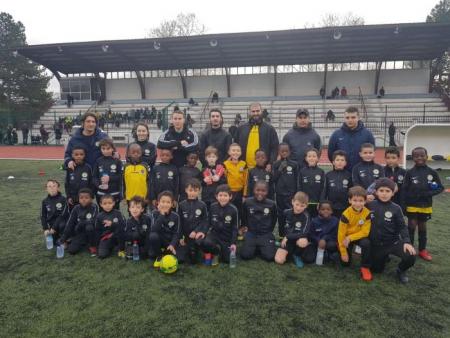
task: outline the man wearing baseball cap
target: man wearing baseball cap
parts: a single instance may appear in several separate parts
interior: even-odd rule
[[[300,169],[305,166],[304,158],[307,150],[314,148],[320,151],[321,149],[321,140],[319,135],[312,127],[308,110],[300,108],[296,113],[296,120],[292,128],[287,132],[283,138],[283,142],[289,145],[291,152],[291,159],[297,162]]]

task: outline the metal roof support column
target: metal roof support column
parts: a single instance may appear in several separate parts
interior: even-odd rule
[[[140,88],[141,94],[141,99],[146,99],[145,82],[142,76],[141,71],[135,71]]]
[[[96,82],[99,87],[101,97],[100,100],[102,102],[106,100],[107,99],[106,92],[106,76],[104,78],[100,77],[100,75],[99,73],[95,73],[94,76],[96,80]],[[105,73],[103,74],[107,75]]]
[[[326,98],[327,88],[327,78],[328,68],[328,64],[325,64],[324,66],[324,70],[323,87],[325,92],[325,96]]]
[[[274,88],[273,86],[274,91],[274,95],[275,97],[278,96],[277,89],[277,65],[272,66],[274,67]]]
[[[227,67],[225,67],[226,78],[227,86],[227,97],[231,97],[231,84],[230,73],[230,69]]]
[[[434,77],[435,75],[433,71],[432,60],[430,60],[429,65],[429,69],[430,73],[429,78],[429,85],[428,92],[432,94],[433,88]],[[448,77],[448,81],[450,81],[450,77]]]
[[[182,70],[178,70],[178,74],[179,74],[182,86],[183,98],[187,99],[187,88],[185,78],[181,71]]]
[[[382,62],[378,61],[376,64],[376,72],[375,79],[374,94],[377,95],[378,93],[379,83],[381,70],[382,64]]]

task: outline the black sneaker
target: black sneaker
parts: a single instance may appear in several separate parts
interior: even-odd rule
[[[396,273],[397,273],[398,278],[400,282],[400,283],[405,284],[406,284],[410,281],[409,280],[408,276],[407,276],[405,271],[401,271],[400,269],[397,269]]]

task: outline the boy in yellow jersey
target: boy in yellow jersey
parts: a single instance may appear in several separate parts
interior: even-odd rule
[[[368,238],[371,226],[371,215],[370,210],[365,207],[367,195],[367,193],[365,189],[359,186],[356,186],[349,189],[349,200],[350,206],[342,214],[338,228],[338,244],[342,265],[349,266],[351,262],[352,249],[356,243],[361,249],[361,276],[364,281],[368,281],[372,280],[372,275],[370,269],[370,242]]]
[[[124,182],[123,186],[124,192],[124,196],[128,204],[133,196],[137,196],[141,197],[146,200],[148,199],[148,190],[149,168],[147,164],[142,161],[142,150],[138,143],[133,143],[128,147],[127,152],[127,162],[124,167],[123,172],[123,178]]]
[[[224,162],[225,172],[227,183],[230,188],[233,197],[231,203],[235,205],[238,210],[239,215],[239,219],[242,219],[242,203],[247,194],[248,170],[247,166],[245,161],[238,159],[241,157],[242,153],[240,145],[236,143],[232,143],[228,150],[229,159]],[[245,229],[239,229],[239,234],[241,237]]]

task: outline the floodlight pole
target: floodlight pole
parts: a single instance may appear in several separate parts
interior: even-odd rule
[[[381,71],[382,63],[384,62],[378,61],[377,60],[376,67],[375,81],[374,90],[374,94],[377,95],[378,93],[379,83]]]
[[[231,84],[230,75],[230,71],[228,67],[225,67],[226,80],[227,84],[227,97],[231,97]]]
[[[279,96],[277,94],[277,65],[272,66],[274,67],[274,71],[273,75],[274,79],[274,88],[273,86],[274,92],[274,97],[275,97]]]

